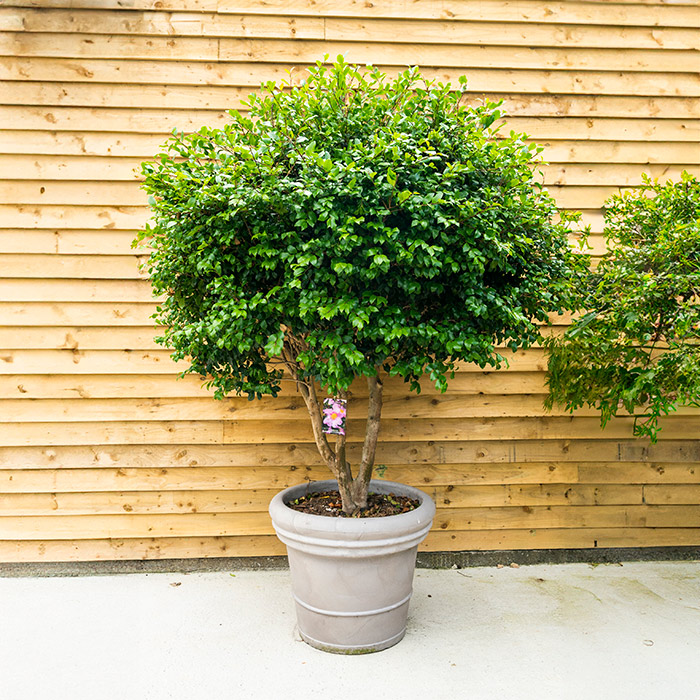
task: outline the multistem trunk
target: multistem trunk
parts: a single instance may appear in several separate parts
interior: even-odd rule
[[[352,515],[361,509],[366,507],[370,481],[374,465],[382,408],[383,384],[378,376],[367,377],[369,393],[367,422],[361,460],[357,476],[353,478],[351,467],[346,457],[346,434],[338,435],[333,451],[323,430],[322,403],[319,399],[312,381],[308,383],[301,380],[299,368],[293,348],[286,345],[282,355],[285,362],[297,384],[310,416],[314,439],[320,454],[337,480],[343,511],[347,515]],[[340,398],[346,399],[346,392],[341,392]]]

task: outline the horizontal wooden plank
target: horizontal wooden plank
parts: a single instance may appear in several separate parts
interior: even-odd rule
[[[230,121],[230,117],[221,110],[208,110],[124,109],[104,107],[99,108],[17,105],[0,105],[0,117],[5,129],[20,129],[81,132],[85,130],[113,132],[118,131],[141,133],[162,133],[164,137],[176,129],[191,132],[199,129],[203,126],[222,126]]]
[[[387,442],[410,440],[440,441],[461,440],[491,440],[500,435],[505,440],[532,439],[616,439],[632,436],[633,419],[621,417],[611,420],[603,431],[597,417],[555,417],[511,418],[477,418],[414,419],[407,421],[400,419],[386,419],[382,421],[382,440]],[[254,420],[244,421],[227,421],[223,423],[224,442],[228,444],[258,442],[262,444],[280,442],[304,442],[313,440],[309,421],[295,421],[281,420],[272,426],[268,421],[260,424]],[[700,416],[683,417],[673,416],[661,419],[660,439],[683,439],[697,434],[700,429]],[[54,425],[73,427],[65,423],[16,424],[16,435],[10,438],[10,445],[32,444],[18,441],[21,434],[30,436],[36,433],[35,427]],[[365,431],[365,421],[348,419],[348,440],[361,439]],[[119,423],[109,424],[109,433],[114,424],[116,434],[120,434]],[[77,444],[62,441],[49,444]]]
[[[105,290],[116,287],[104,281],[111,280],[125,281],[124,290],[131,290],[132,295],[136,293],[136,289],[148,289],[147,274],[141,267],[147,257],[146,255],[105,256],[96,255],[14,254],[2,254],[0,258],[0,265],[6,278],[64,278],[83,281],[99,279]],[[46,284],[44,299],[54,299],[58,301],[71,301],[51,296],[52,286],[57,290],[67,288],[67,282],[56,280]],[[141,298],[133,301],[149,301],[153,299],[149,292],[143,300],[143,291],[139,291]],[[17,279],[11,283],[18,290],[23,283]],[[33,283],[39,290],[44,282],[39,283],[35,281]],[[34,296],[41,297],[40,293],[34,291]],[[88,283],[97,291],[95,283]],[[1,296],[11,302],[12,297]],[[136,280],[143,280],[144,284],[139,284]],[[134,281],[130,288],[129,280]],[[73,287],[78,283],[73,280]]]
[[[177,9],[182,8],[182,0],[12,0],[11,7],[45,8],[43,9],[55,8],[119,10],[131,11],[142,10]],[[192,11],[217,11],[218,0],[187,0],[187,10]]]
[[[66,155],[110,156],[119,157],[135,157],[141,160],[153,157],[160,149],[160,145],[164,143],[167,135],[163,133],[146,134],[127,132],[111,132],[91,131],[77,132],[55,131],[41,131],[22,129],[11,131],[4,128],[0,133],[0,153],[9,154]],[[36,110],[31,110],[34,115]]]
[[[0,218],[5,226],[14,230],[60,229],[64,228],[71,230],[77,229],[98,231],[121,230],[131,229],[134,235],[137,230],[144,227],[149,217],[149,209],[145,207],[127,207],[60,205],[0,205]],[[597,209],[586,210],[579,208],[583,215],[581,223],[590,225],[594,233],[601,233],[603,225],[602,213]]]
[[[132,326],[145,326],[152,323],[151,316],[154,310],[153,305],[115,302],[106,303],[96,302],[65,302],[60,304],[49,302],[0,302],[0,326]]]
[[[73,205],[79,206],[86,202],[118,207],[123,206],[147,206],[147,194],[140,189],[138,182],[93,182],[71,181],[17,180],[13,181],[4,181],[0,193],[0,204],[8,204]]]
[[[223,112],[228,109],[241,107],[251,90],[236,87],[191,85],[134,85],[114,84],[107,90],[98,86],[81,83],[61,83],[0,81],[4,104],[10,105],[43,105],[55,107],[132,108],[186,110],[198,109]],[[530,94],[476,90],[469,93],[469,98],[475,105],[485,99],[497,102],[503,100],[504,108],[509,115],[523,117],[560,116],[583,117],[589,116],[625,118],[631,113],[637,113],[642,117],[669,118],[697,118],[696,101],[693,97],[672,95],[663,96],[565,94]]]
[[[58,350],[5,350],[0,357],[0,374],[46,374],[49,367],[53,374],[100,374],[167,373],[176,374],[184,370],[187,364],[182,362],[174,363],[169,359],[170,350],[142,351],[118,350],[86,350],[66,348]],[[145,325],[144,317],[149,309],[134,308],[129,315],[118,316],[115,311],[121,313],[119,304],[90,304],[102,311],[102,323],[69,323],[69,318],[79,314],[82,305],[65,303],[56,306],[69,325],[94,325],[105,326],[112,315],[122,321],[133,321],[122,325]],[[503,364],[500,372],[544,371],[547,362],[542,349],[532,348],[514,353],[504,349],[501,354],[508,360],[508,366]],[[488,371],[473,364],[459,365],[459,371],[477,373]],[[31,311],[32,303],[23,304],[29,318],[36,321],[30,325],[40,325]],[[3,306],[11,306],[0,304],[0,322],[3,318]],[[138,305],[128,305],[129,310]],[[6,325],[23,325],[9,323]],[[61,325],[48,323],[44,325]],[[137,306],[149,307],[144,304]]]
[[[36,469],[14,469],[0,470],[0,493],[86,493],[104,491],[152,491],[249,490],[273,488],[278,490],[307,481],[319,481],[328,478],[329,472],[325,466],[293,466],[183,467],[158,468],[140,467],[120,467]],[[385,478],[416,486],[436,497],[441,494],[447,499],[452,491],[463,487],[491,489],[522,485],[532,486],[531,498],[538,500],[541,488],[557,487],[557,494],[575,486],[577,470],[573,463],[547,463],[420,465],[387,465]],[[505,492],[510,500],[521,498],[515,490]],[[578,493],[583,493],[602,486],[580,486]]]
[[[649,484],[696,484],[700,476],[700,461],[696,459],[687,465],[652,462],[643,469],[633,464],[610,465],[590,464],[581,464],[579,470],[579,481],[589,483],[605,483],[628,484],[640,483]]]
[[[537,0],[482,0],[477,4],[467,0],[444,0],[407,4],[405,0],[389,0],[379,3],[369,3],[358,0],[295,0],[294,4],[286,0],[218,0],[218,12],[287,14],[292,16],[319,15],[330,17],[392,18],[399,19],[407,16],[424,19],[448,20],[551,22],[565,24],[603,24],[645,26],[695,26],[695,3],[691,0],[675,4],[671,4],[654,0],[630,3],[626,0],[611,3]]]
[[[86,180],[109,181],[133,181],[142,179],[140,171],[141,158],[71,156],[63,155],[37,157],[29,155],[5,155],[0,163],[0,179],[19,182],[24,181],[82,181]],[[684,166],[665,164],[609,163],[603,158],[603,149],[598,150],[601,162],[571,163],[560,163],[541,167],[546,185],[602,185],[635,186],[641,183],[641,173],[644,172],[655,178],[678,179],[683,169],[693,165],[692,160],[700,161],[700,143],[697,149],[685,146],[688,159]],[[152,155],[146,160],[154,160]],[[38,186],[47,188],[47,184]]]
[[[294,420],[306,416],[306,408],[300,396],[282,398],[267,397],[252,402],[243,397],[234,397],[217,401],[210,397],[177,399],[173,398],[128,399],[124,398],[94,399],[1,399],[0,406],[6,423],[112,421],[127,421],[137,414],[144,420],[242,420]],[[407,389],[402,395],[384,396],[382,419],[449,418],[568,415],[562,408],[556,406],[550,414],[543,407],[544,395],[524,395],[486,396],[455,394],[437,396],[409,394]],[[348,416],[358,417],[366,413],[366,399],[353,398],[348,401]],[[598,415],[591,409],[577,411],[577,415]],[[693,409],[679,410],[678,415],[690,414]]]
[[[410,44],[338,40],[326,41],[243,38],[184,37],[123,35],[112,36],[82,33],[78,35],[49,33],[5,32],[0,38],[0,55],[26,57],[186,60],[191,61],[231,61],[311,64],[325,52],[332,56],[344,54],[348,61],[361,64],[404,66],[409,63],[422,66],[493,68],[510,68],[517,66],[522,69],[628,71],[693,73],[698,53],[693,49],[631,48],[621,51],[617,48],[579,47],[531,47],[524,38],[519,40],[520,45],[492,45],[439,43],[435,44],[420,43],[416,36]]]
[[[108,156],[132,158],[137,163],[154,157],[166,136],[162,134],[150,134],[107,132],[87,132],[79,133],[69,132],[17,130],[13,131],[3,130],[0,134],[0,153],[22,155],[42,155],[41,161],[52,162],[47,157],[52,155],[75,156]],[[551,163],[596,163],[645,164],[649,163],[670,164],[698,163],[700,158],[695,149],[685,144],[671,141],[660,142],[644,141],[577,140],[571,137],[566,139],[545,138],[541,144],[545,147],[544,158]],[[657,123],[663,125],[666,121]]]
[[[442,0],[408,6],[404,0],[388,0],[378,4],[361,2],[357,0],[296,0],[293,4],[286,0],[246,0],[242,2],[230,0],[188,0],[184,5],[189,12],[214,11],[239,14],[280,14],[292,16],[320,16],[399,18],[410,16],[426,19],[461,19],[511,21],[515,18],[519,21],[629,25],[638,26],[692,26],[695,16],[696,0],[606,0],[594,3],[589,2],[537,0],[481,0],[476,7],[471,0]],[[159,11],[182,10],[183,0],[11,0],[10,7],[118,10],[136,11],[151,10]]]
[[[645,527],[700,527],[700,505],[688,506],[677,506],[619,505],[609,506],[599,505],[597,506],[535,506],[486,508],[482,507],[455,509],[438,509],[433,525],[433,530],[504,529],[590,527],[601,527],[605,528],[630,527],[640,528]],[[5,520],[0,518],[0,528]],[[241,534],[258,534],[245,532]]]
[[[326,41],[378,42],[395,43],[405,42],[408,35],[418,44],[443,44],[448,42],[456,44],[541,47],[564,46],[573,48],[630,49],[696,49],[699,43],[700,33],[694,26],[679,28],[651,28],[608,26],[602,23],[595,26],[528,22],[517,23],[517,13],[511,16],[511,21],[461,21],[436,19],[429,21],[415,19],[408,10],[405,18],[383,19],[325,18],[325,37]]]
[[[51,516],[0,517],[0,539],[28,540],[117,537],[166,537],[189,536],[255,535],[274,535],[268,514],[250,513],[221,514],[217,513],[169,514],[158,514],[146,515],[125,513],[118,515],[72,516]]]
[[[144,159],[107,156],[98,157],[54,155],[4,155],[0,163],[0,180],[85,180],[130,181],[142,180],[140,165]],[[154,152],[146,159],[153,160]]]
[[[675,143],[671,142],[603,141],[548,140],[544,142],[543,158],[553,164],[565,164],[569,166],[576,164],[618,163],[630,167],[651,164],[700,164],[700,147],[694,149],[692,144]]]
[[[36,326],[0,327],[0,347],[7,349],[67,349],[114,350],[129,349],[150,350],[165,349],[154,342],[154,337],[160,333],[157,327],[150,325],[142,327],[66,327]],[[116,391],[115,397],[119,395],[117,385],[112,385],[112,391]]]
[[[143,228],[149,217],[149,209],[145,206],[98,206],[44,205],[0,204],[0,219],[5,227],[18,229],[55,228],[108,230],[113,229],[130,229],[134,231]]]
[[[0,493],[0,527],[2,517],[13,516],[134,514],[168,513],[219,513],[264,512],[279,488],[254,490],[197,490],[84,492],[21,493]],[[543,505],[627,505],[641,503],[642,486],[603,486],[529,485],[516,487],[503,485],[467,487],[451,486],[431,489],[431,496],[441,508],[488,507],[512,506],[535,507]]]
[[[230,490],[200,491],[118,492],[7,494],[0,493],[0,524],[4,516],[79,515],[115,515],[129,513],[139,514],[218,513],[265,512],[270,501],[280,489],[234,491]]]
[[[121,374],[163,374],[176,375],[189,365],[183,362],[176,363],[171,360],[169,350],[134,351],[128,350],[85,350],[75,347],[57,350],[5,350],[0,353],[0,374],[45,374],[49,373],[66,374],[97,374],[102,373],[110,375]]]
[[[91,515],[0,516],[0,540],[86,539],[106,537],[156,537],[266,535],[274,533],[268,512],[237,512],[233,513],[146,514]],[[433,526],[434,531],[490,530],[540,528],[570,528],[601,527],[606,528],[641,527],[700,528],[700,506],[642,506],[553,506],[438,509]]]
[[[281,15],[247,15],[221,14],[210,12],[106,12],[102,10],[74,9],[56,9],[50,12],[38,9],[0,8],[0,30],[38,33],[119,35],[218,37],[234,37],[323,39],[325,20],[319,16],[298,18]],[[658,29],[669,48],[679,48],[671,45],[684,39],[683,29]]]
[[[519,13],[513,13],[505,20],[446,19],[434,18],[430,21],[415,18],[410,10],[401,18],[340,18],[316,15],[292,18],[285,13],[246,15],[242,14],[173,12],[143,13],[125,13],[82,10],[43,12],[38,10],[7,8],[0,11],[0,30],[65,34],[87,34],[140,36],[280,38],[285,39],[324,39],[329,41],[402,42],[408,34],[415,38],[416,43],[444,43],[448,41],[460,44],[483,45],[567,46],[592,48],[693,49],[698,45],[700,34],[691,24],[681,27],[653,27],[621,26],[603,21],[591,26],[528,21],[520,23]]]
[[[56,374],[18,375],[0,375],[0,397],[17,399],[112,398],[211,397],[211,393],[202,388],[202,380],[192,374],[174,381],[171,375],[126,375],[122,374],[94,375]],[[449,383],[449,393],[476,394],[502,394],[541,393],[545,390],[543,374],[529,372],[458,373]],[[97,328],[97,339],[92,342],[89,335],[83,334],[81,329],[71,329],[63,335],[61,343],[68,347],[78,343],[83,349],[106,344],[103,329]],[[405,384],[398,378],[385,378],[385,392],[405,390]],[[423,381],[421,395],[441,395],[429,381]],[[41,329],[32,336],[41,340]],[[293,392],[290,386],[282,395]],[[110,329],[115,333],[122,328]],[[19,341],[15,345],[30,343]],[[147,337],[142,344],[146,345]]]
[[[700,528],[596,528],[545,529],[473,531],[449,532],[450,531],[431,532],[419,547],[421,551],[509,550],[558,549],[632,547],[663,547],[696,546],[700,543]]]
[[[62,204],[66,205],[64,216],[76,216],[67,222],[69,226],[78,220],[82,221],[91,216],[100,216],[107,213],[106,209],[113,207],[118,209],[126,207],[133,208],[146,201],[146,194],[138,187],[138,183],[121,182],[43,181],[28,180],[24,181],[5,181],[0,192],[0,212],[4,203],[8,208],[13,207],[16,216],[9,215],[10,221],[18,222],[24,212],[36,215],[51,212],[47,207],[57,207]],[[548,189],[560,207],[578,209],[598,209],[610,195],[617,192],[618,186],[611,184],[604,186],[563,186],[549,185]],[[81,203],[86,201],[100,203],[105,209],[93,206],[81,207]],[[84,209],[84,216],[79,219],[80,209]],[[32,205],[40,205],[42,209],[33,209]],[[39,223],[46,225],[45,220],[40,218]],[[144,220],[148,210],[144,206]],[[19,202],[14,207],[10,202]],[[691,171],[697,168],[688,166]]]
[[[663,484],[645,485],[643,488],[643,498],[645,503],[654,504],[677,505],[677,504],[696,505],[700,502],[700,484],[686,484]],[[696,470],[700,475],[700,464]]]
[[[119,491],[68,491],[13,493],[0,492],[0,516],[78,515],[166,513],[212,513],[265,512],[271,500],[281,488],[277,487],[266,489],[225,490],[193,490],[187,489]],[[642,505],[642,486],[580,485],[553,484],[513,485],[500,484],[483,486],[444,486],[430,488],[430,495],[441,509],[472,507],[503,507],[514,506],[529,507],[563,505]]]
[[[36,280],[42,276],[39,270],[32,270],[34,279],[0,279],[0,297],[6,301],[19,301],[38,302],[48,300],[55,302],[68,301],[84,302],[89,301],[106,302],[153,302],[154,298],[151,286],[148,280],[125,279],[125,272],[130,272],[130,266],[126,266],[119,279],[106,279],[92,280],[87,275],[82,279],[48,279]],[[94,270],[90,274],[96,276],[103,272],[116,276],[120,274],[119,268],[120,256],[111,256],[117,263],[117,269],[109,271],[107,265],[101,270]],[[86,256],[85,269],[89,269],[89,261],[95,259],[93,256]],[[0,255],[0,266],[8,259],[4,256]],[[50,267],[54,268],[54,261],[51,261]],[[66,272],[65,267],[59,272]],[[102,263],[101,258],[96,259]],[[77,273],[75,277],[81,277]]]
[[[6,562],[42,562],[198,558],[210,557],[273,556],[286,554],[286,548],[275,535],[253,536],[169,538],[127,538],[76,540],[0,540],[0,560]],[[448,551],[583,548],[674,546],[697,546],[700,542],[700,528],[569,528],[568,529],[463,531],[459,532],[432,531],[420,546],[421,551]]]
[[[286,547],[274,536],[241,536],[225,538],[168,538],[160,539],[152,538],[76,540],[68,540],[0,541],[0,561],[9,562],[88,561],[130,559],[165,559],[212,556],[261,556],[263,551],[269,556],[286,554]]]
[[[128,256],[147,252],[145,248],[133,249],[132,245],[136,232],[131,230],[127,231],[104,230],[96,231],[56,229],[0,229],[0,254],[15,254],[100,255]]]
[[[89,137],[102,132],[125,132],[114,140],[115,149],[127,138],[152,138],[156,134],[158,143],[162,143],[174,128],[190,132],[205,126],[215,127],[225,125],[231,118],[220,110],[125,109],[76,107],[0,105],[0,120],[6,130],[27,130],[56,133],[62,138]],[[587,117],[560,116],[550,117],[541,115],[536,117],[509,117],[506,122],[507,129],[526,133],[536,140],[556,139],[671,142],[689,142],[695,145],[700,137],[700,119],[684,119],[674,118],[658,119],[642,117],[601,118],[598,114]]]
[[[215,444],[223,442],[223,423],[214,421],[178,421],[173,423],[155,422],[144,423],[136,422],[110,424],[94,423],[67,424],[63,423],[39,423],[32,426],[13,424],[11,431],[8,424],[0,424],[0,446],[15,446],[36,444],[49,445],[76,445],[85,444],[92,438],[96,444],[166,444],[175,440],[185,443],[202,444]]]
[[[270,421],[306,419],[306,407],[300,395],[288,394],[283,397],[265,397],[261,400],[249,401],[244,397],[233,397],[215,401],[211,396],[199,398],[158,398],[132,399],[117,397],[102,399],[70,398],[58,399],[1,399],[0,405],[7,423],[35,423],[100,421],[109,422],[130,420],[135,414],[145,420],[171,421],[186,420],[227,420],[244,421],[269,419]],[[550,412],[544,409],[545,394],[523,395],[484,395],[456,393],[418,395],[398,386],[399,391],[395,393],[385,392],[382,411],[382,419],[439,419],[492,417],[498,418],[515,417],[569,416],[563,407],[555,406]],[[348,417],[357,418],[366,414],[366,397],[351,395],[348,401]],[[700,408],[680,406],[673,416],[700,416]],[[597,416],[599,412],[587,407],[577,411],[575,416]]]
[[[79,422],[0,423],[0,445],[5,447],[38,445],[47,446],[70,445],[126,445],[166,444],[174,441],[197,444],[268,444],[311,443],[313,439],[308,419],[300,420],[281,420],[273,424],[268,420],[224,421],[149,421]],[[381,438],[384,443],[408,441],[432,442],[495,440],[499,435],[503,440],[519,440],[594,439],[609,440],[630,438],[632,434],[632,418],[614,418],[603,432],[597,417],[540,417],[527,419],[507,417],[503,418],[447,418],[438,420],[422,419],[383,419]],[[662,419],[660,440],[679,440],[698,433],[700,417],[672,417]],[[349,419],[348,424],[348,441],[359,442],[364,435],[365,421]]]
[[[516,465],[545,462],[552,478],[538,477],[537,482],[571,483],[577,479],[581,483],[699,483],[700,439],[665,440],[652,444],[626,436],[620,439],[551,439],[451,441],[405,442],[379,443],[375,463],[388,465],[420,465],[420,482],[427,486],[433,479],[433,468],[445,469],[445,465],[456,465],[445,483],[501,483],[502,476],[495,465]],[[201,446],[173,441],[165,444],[44,446],[36,445],[9,447],[0,451],[0,469],[154,468],[243,466],[247,467],[288,466],[293,467],[320,466],[322,462],[315,445],[304,443]],[[361,455],[360,446],[350,442],[347,459],[356,464]],[[578,472],[567,471],[561,479],[557,477],[562,466],[579,465]],[[459,465],[470,465],[467,470],[473,481],[461,481],[466,477]],[[406,481],[396,474],[392,473],[393,480]],[[494,473],[496,481],[489,480]]]
[[[289,64],[140,60],[0,57],[0,81],[36,81],[66,83],[74,91],[76,83],[94,84],[92,94],[96,97],[113,89],[113,85],[131,84],[169,86],[185,85],[241,87],[244,93],[258,91],[262,82],[289,79]],[[427,77],[457,85],[460,75],[467,75],[469,92],[578,94],[656,96],[691,96],[700,94],[700,77],[692,73],[675,73],[671,78],[667,73],[655,72],[636,73],[632,72],[521,69],[517,66],[496,69],[425,67],[421,72]],[[295,64],[291,79],[299,83],[306,76],[306,65]],[[394,76],[403,69],[390,66],[379,66],[388,76]],[[19,96],[12,101],[18,104]]]

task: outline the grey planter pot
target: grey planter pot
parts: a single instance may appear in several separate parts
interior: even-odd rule
[[[307,492],[337,489],[336,481],[324,481],[291,487],[274,496],[269,509],[277,536],[287,547],[299,630],[303,639],[312,646],[329,652],[350,654],[367,653],[385,649],[399,642],[404,636],[418,545],[429,532],[435,512],[435,506],[430,496],[417,489],[389,481],[371,481],[370,490],[377,493],[393,493],[419,499],[422,504],[413,511],[394,516],[371,518],[342,518],[311,515],[298,512],[284,505]]]

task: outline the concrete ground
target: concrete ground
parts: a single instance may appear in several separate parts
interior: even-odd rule
[[[290,698],[446,699],[583,700],[700,700],[700,562],[647,562],[604,565],[570,564],[417,571],[407,635],[396,647],[373,655],[344,657],[320,652],[304,644],[296,634],[288,571],[249,571],[178,574],[140,574],[63,578],[0,578],[0,700],[158,700],[168,698],[195,700]]]

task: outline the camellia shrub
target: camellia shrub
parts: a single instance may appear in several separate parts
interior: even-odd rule
[[[246,103],[248,114],[231,111],[231,124],[186,135],[176,132],[157,159],[142,165],[154,219],[140,237],[152,250],[148,264],[154,292],[165,297],[155,316],[164,329],[160,342],[174,349],[174,359],[190,361],[188,372],[204,375],[217,398],[244,393],[251,399],[278,394],[284,381],[292,380],[306,403],[318,450],[337,480],[346,515],[365,507],[380,426],[384,375],[400,376],[417,392],[424,374],[443,392],[458,361],[499,368],[504,360],[498,349],[529,346],[540,338],[539,325],[571,305],[571,279],[578,264],[568,245],[566,222],[556,218],[557,206],[538,181],[539,148],[526,143],[524,135],[497,136],[496,122],[502,115],[497,104],[466,106],[463,77],[458,88],[425,80],[415,67],[391,79],[374,67],[359,68],[339,59],[330,67],[318,61],[301,85],[268,83]],[[353,380],[365,377],[370,395],[361,460],[354,470],[347,460],[345,430],[330,439],[325,429],[334,422]],[[327,409],[324,415],[324,397],[336,399]]]
[[[621,412],[635,415],[634,434],[657,440],[660,417],[668,414],[680,404],[700,406],[700,181],[685,172],[680,182],[659,183],[645,176],[641,187],[610,197],[604,209],[605,230],[609,251],[597,268],[588,275],[580,304],[587,312],[571,325],[563,337],[548,338],[549,360],[549,394],[546,405],[562,404],[572,411],[585,405],[600,409],[602,426]]]

